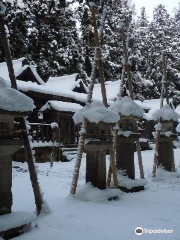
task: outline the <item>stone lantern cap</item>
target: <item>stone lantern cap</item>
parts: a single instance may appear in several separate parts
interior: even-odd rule
[[[165,105],[161,108],[157,110],[152,113],[152,119],[155,121],[157,121],[161,119],[162,122],[177,122],[180,116],[180,115],[173,110],[167,103],[166,105]]]
[[[26,116],[30,114],[33,110],[35,107],[33,103],[33,100],[17,90],[14,89],[9,86],[4,79],[0,77],[0,114],[10,115],[17,116]]]
[[[105,107],[102,102],[98,101],[93,101],[92,103],[79,110],[74,114],[73,119],[75,123],[75,124],[79,124],[83,123],[84,119],[86,119],[89,121],[87,122],[98,124],[104,123],[109,124],[114,124],[120,120],[120,119],[119,115],[115,112]]]
[[[127,97],[124,97],[115,101],[115,102],[111,104],[110,109],[111,110],[119,114],[121,118],[126,119],[138,119],[142,118],[144,114],[144,110],[129,97],[125,96]]]

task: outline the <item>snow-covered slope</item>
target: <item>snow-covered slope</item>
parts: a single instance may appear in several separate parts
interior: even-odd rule
[[[72,180],[72,176],[74,168],[75,160],[67,163],[59,162],[55,162],[53,168],[50,168],[49,163],[38,164],[39,179],[44,196],[51,208],[51,213],[47,215],[42,215],[36,220],[37,226],[29,232],[15,239],[20,240],[60,240],[90,240],[94,239],[101,240],[135,240],[140,238],[144,240],[179,240],[180,232],[179,224],[180,220],[179,200],[180,198],[180,178],[177,178],[177,174],[166,173],[162,170],[158,171],[158,177],[152,179],[151,175],[153,164],[153,160],[154,150],[142,152],[143,163],[145,172],[145,176],[148,181],[147,189],[138,193],[121,193],[118,201],[107,201],[104,197],[106,193],[98,194],[97,191],[92,191],[87,187],[83,192],[81,188],[85,186],[85,154],[82,160],[82,163],[78,185],[78,194],[77,198],[69,197],[69,193]],[[13,169],[13,196],[14,198],[13,211],[26,211],[33,212],[35,208],[32,189],[26,164],[14,163],[17,167]],[[154,233],[150,234],[144,232],[142,236],[137,236],[134,229],[141,226],[144,229],[163,229],[173,230],[173,233]],[[176,166],[180,173],[179,148],[175,152]],[[139,172],[137,156],[135,152],[135,161],[136,177],[139,178]],[[107,157],[107,167],[109,162]]]

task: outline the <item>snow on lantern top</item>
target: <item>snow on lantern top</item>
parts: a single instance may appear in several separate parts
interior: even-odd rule
[[[111,110],[105,107],[102,102],[96,101],[95,101],[90,104],[79,110],[74,114],[73,119],[76,124],[82,123],[84,120],[84,118],[88,119],[89,122],[98,124],[99,122],[103,122],[111,124],[114,123],[118,122],[120,119],[119,115]]]
[[[180,116],[180,115],[173,110],[167,103],[166,105],[165,105],[161,108],[157,110],[152,113],[152,119],[156,121],[158,121],[161,117],[162,121],[177,121],[178,121],[178,120]]]
[[[0,77],[0,109],[3,110],[10,112],[22,113],[25,112],[32,112],[35,107],[33,103],[33,100],[17,90],[14,89],[10,87],[2,77]]]
[[[140,118],[143,117],[144,111],[139,105],[134,102],[131,98],[126,96],[127,97],[124,97],[115,101],[115,102],[111,104],[110,109],[115,112],[120,114],[123,118],[128,117],[128,119],[131,115],[132,117],[136,117]]]

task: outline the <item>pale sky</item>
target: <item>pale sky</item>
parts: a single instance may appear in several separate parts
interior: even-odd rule
[[[140,11],[140,9],[143,5],[146,9],[147,14],[152,20],[153,12],[154,6],[155,8],[158,4],[162,4],[165,5],[166,9],[167,9],[168,13],[173,14],[173,8],[178,7],[178,2],[179,4],[180,0],[132,0],[132,3],[135,3],[136,7],[137,14],[139,15]]]

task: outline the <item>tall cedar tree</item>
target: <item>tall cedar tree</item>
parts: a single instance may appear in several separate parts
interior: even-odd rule
[[[6,13],[4,19],[6,26],[7,34],[10,48],[13,59],[15,59],[26,56],[27,55],[28,41],[28,36],[29,20],[30,12],[28,7],[25,1],[21,1],[15,0],[13,1],[6,1],[5,3],[6,9]],[[5,58],[3,50],[0,53],[0,60],[1,62],[5,61]],[[0,40],[1,50],[2,48],[2,43]]]
[[[155,84],[153,80],[149,81],[151,80],[146,79],[146,74],[148,66],[148,62],[147,61],[148,57],[149,43],[150,45],[149,38],[149,31],[148,33],[149,24],[148,19],[146,13],[145,7],[141,7],[141,13],[137,20],[136,24],[133,29],[131,36],[130,57],[129,57],[132,67],[132,75],[134,94],[135,99],[142,100],[146,99],[150,99],[150,95],[151,95],[155,88]]]
[[[79,65],[80,59],[78,43],[78,38],[76,26],[76,21],[74,17],[72,9],[67,5],[65,0],[47,0],[41,0],[37,1],[32,1],[32,9],[33,17],[32,26],[29,38],[30,38],[30,44],[29,49],[31,61],[37,65],[37,69],[40,75],[46,80],[50,76],[59,76],[74,73],[79,71]]]

